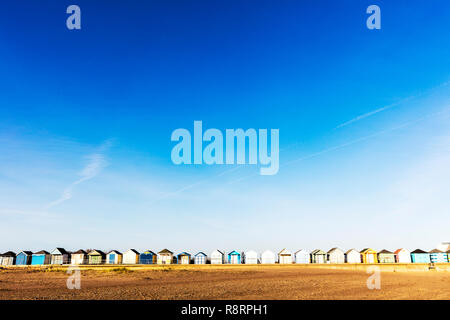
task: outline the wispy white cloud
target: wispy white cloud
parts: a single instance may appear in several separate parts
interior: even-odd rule
[[[64,189],[60,197],[56,200],[52,202],[45,206],[45,209],[48,209],[58,205],[72,198],[73,196],[73,191],[76,186],[97,176],[108,164],[105,158],[104,153],[112,144],[112,140],[106,140],[100,147],[97,153],[91,154],[86,157],[88,161],[87,165],[81,170],[79,174],[81,177],[77,180],[71,183],[68,187]]]

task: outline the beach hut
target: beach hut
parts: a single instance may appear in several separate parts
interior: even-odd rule
[[[429,253],[420,249],[417,249],[411,252],[411,257],[412,263],[429,263],[431,262]]]
[[[123,255],[123,264],[138,264],[139,260],[140,253],[137,250],[133,249],[128,249]]]
[[[258,264],[258,255],[256,251],[251,250],[244,252],[244,259],[243,259],[245,264]]]
[[[211,258],[211,264],[224,264],[225,260],[224,259],[224,254],[223,252],[219,250],[216,250],[212,252],[210,256]]]
[[[16,255],[14,252],[10,251],[3,253],[2,256],[1,265],[4,266],[14,265],[16,260]]]
[[[16,265],[31,265],[32,253],[31,251],[21,251],[16,257]]]
[[[385,249],[384,249],[379,252],[378,253],[378,262],[381,263],[394,263],[396,262],[395,255],[394,253]]]
[[[450,249],[448,252],[447,250],[447,256],[450,263]]]
[[[183,252],[177,255],[177,263],[180,264],[190,264],[191,259],[191,255],[190,254],[186,252]]]
[[[291,264],[293,263],[292,254],[290,251],[285,248],[279,252],[278,255],[278,260],[280,264]]]
[[[398,249],[394,252],[395,256],[395,261],[398,263],[411,263],[411,253],[407,250],[403,248],[399,249]]]
[[[51,258],[51,257],[50,253],[44,250],[42,250],[32,254],[31,266],[32,265],[45,265],[50,264]]]
[[[333,264],[338,264],[345,263],[345,253],[340,249],[335,247],[335,248],[330,249],[327,253],[327,259],[328,263]]]
[[[157,254],[150,250],[147,250],[140,254],[139,259],[139,264],[156,264],[157,262]]]
[[[431,263],[447,263],[449,262],[447,253],[442,251],[438,249],[434,249],[429,252],[430,254],[430,259]]]
[[[71,264],[77,265],[81,265],[89,263],[88,262],[88,257],[87,252],[81,249],[71,254]]]
[[[362,257],[362,262],[367,264],[378,263],[377,254],[378,253],[374,250],[370,248],[364,248],[360,253]]]
[[[275,255],[272,251],[268,250],[265,250],[261,255],[261,264],[274,264],[275,262]]]
[[[229,253],[228,254],[228,263],[231,264],[241,264],[241,254],[238,252],[233,250]]]
[[[317,264],[322,264],[327,262],[327,253],[319,249],[317,249],[311,252],[311,262]]]
[[[295,259],[295,263],[298,264],[309,264],[311,261],[310,253],[303,249],[301,249],[294,253]]]
[[[206,254],[202,252],[198,252],[194,257],[194,264],[206,264],[207,260],[207,256]]]
[[[158,252],[157,261],[158,264],[172,264],[173,262],[173,252],[167,249],[163,249],[162,251]]]
[[[110,250],[106,255],[106,264],[122,264],[123,257],[122,253],[116,250]]]
[[[68,252],[63,248],[55,248],[51,253],[51,263],[52,265],[56,265],[69,264],[70,262],[70,253]]]
[[[106,258],[106,254],[100,250],[92,250],[88,252],[88,260],[89,264],[102,264],[105,262]]]
[[[345,254],[345,262],[348,263],[361,263],[361,253],[354,249],[349,249]]]

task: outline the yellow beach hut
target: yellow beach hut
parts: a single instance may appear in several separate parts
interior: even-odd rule
[[[377,254],[378,253],[374,250],[370,248],[365,248],[360,252],[362,257],[362,262],[367,264],[378,263]]]

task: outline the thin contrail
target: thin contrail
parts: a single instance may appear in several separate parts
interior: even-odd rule
[[[107,166],[107,163],[105,159],[103,153],[112,145],[112,140],[106,140],[100,147],[98,153],[91,154],[88,158],[90,159],[89,163],[81,170],[80,174],[81,178],[73,182],[67,187],[63,191],[61,196],[56,200],[46,205],[44,209],[48,209],[58,205],[72,198],[73,194],[73,190],[75,186],[80,184],[85,181],[89,180],[93,178],[99,174],[103,168]]]
[[[346,126],[366,118],[378,113],[382,112],[397,106],[406,102],[420,97],[423,96],[431,91],[441,88],[448,85],[450,81],[447,81],[435,87],[434,87],[416,95],[411,96],[403,99],[399,101],[380,108],[374,110],[364,114],[358,116],[335,127],[335,129],[338,129]]]

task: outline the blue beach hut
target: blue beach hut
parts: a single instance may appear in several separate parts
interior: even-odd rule
[[[233,252],[228,253],[228,263],[231,264],[241,264],[241,254],[236,251],[231,251]]]
[[[19,253],[16,258],[16,265],[30,265],[32,257],[32,252],[30,251],[23,251]]]
[[[207,259],[207,255],[206,254],[202,252],[198,252],[194,257],[194,264],[206,264]]]
[[[177,255],[177,263],[180,264],[190,264],[191,258],[191,254],[190,254],[186,252],[183,252]]]
[[[157,260],[157,254],[150,250],[149,250],[142,252],[139,256],[139,264],[156,264]]]
[[[437,249],[433,249],[435,250],[430,251],[430,259],[432,263],[447,263],[449,262],[447,253],[439,250]]]
[[[429,263],[431,262],[430,258],[430,254],[420,249],[417,249],[411,252],[411,259],[412,263]]]

